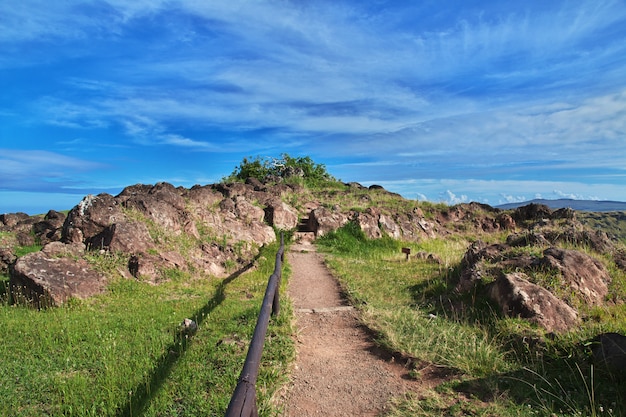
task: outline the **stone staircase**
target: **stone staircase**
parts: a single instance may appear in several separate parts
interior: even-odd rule
[[[304,242],[312,242],[315,240],[316,234],[314,229],[311,224],[310,220],[307,216],[306,218],[301,218],[294,235],[294,241],[299,243]]]

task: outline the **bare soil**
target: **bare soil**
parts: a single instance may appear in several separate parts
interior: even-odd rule
[[[359,323],[358,312],[343,299],[337,281],[324,265],[322,255],[317,253],[313,245],[305,243],[292,246],[287,256],[293,272],[290,281],[288,291],[293,302],[296,319],[297,337],[296,343],[297,355],[296,364],[292,372],[290,385],[282,395],[285,416],[375,416],[383,414],[389,405],[389,400],[409,391],[418,392],[441,381],[434,374],[431,379],[426,372],[419,381],[409,378],[409,369],[391,355],[378,348],[372,340],[371,333]]]

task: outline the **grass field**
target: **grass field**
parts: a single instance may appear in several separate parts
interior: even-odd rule
[[[460,239],[436,239],[410,244],[414,252],[421,251],[435,254],[442,260],[441,264],[420,260],[405,261],[405,255],[401,253],[402,242],[389,239],[368,240],[356,226],[348,225],[339,231],[327,235],[319,241],[320,247],[327,252],[327,262],[339,279],[345,291],[361,312],[363,322],[379,335],[378,343],[390,350],[414,359],[416,363],[430,363],[450,370],[454,377],[428,394],[397,399],[392,416],[621,416],[626,415],[626,384],[594,368],[581,346],[592,336],[603,331],[626,331],[626,312],[622,304],[589,313],[602,320],[591,319],[579,328],[569,333],[549,336],[522,320],[502,317],[495,307],[479,295],[455,295],[452,290],[459,273],[459,263],[468,243]],[[626,288],[620,288],[618,297],[625,298]],[[412,373],[416,379],[420,377],[419,366]]]
[[[40,311],[6,304],[6,293],[0,305],[0,416],[223,416],[240,373],[268,280],[273,270],[277,244],[264,248],[249,272],[222,279],[191,276],[183,273],[173,274],[172,279],[157,286],[140,281],[120,279],[112,284],[106,294],[82,301],[74,300],[64,306]],[[258,401],[262,415],[272,415],[271,395],[285,381],[286,369],[295,354],[291,338],[290,303],[282,300],[283,314],[270,322],[258,384]],[[200,324],[197,334],[190,339],[180,335],[179,324],[186,318],[193,318]]]

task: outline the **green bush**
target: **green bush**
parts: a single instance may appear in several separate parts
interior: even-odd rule
[[[335,180],[327,171],[325,165],[316,163],[309,157],[292,157],[285,153],[280,158],[268,157],[245,157],[242,161],[229,176],[223,179],[223,182],[240,181],[244,181],[249,178],[255,178],[261,181],[265,181],[269,178],[274,177],[286,178],[293,177],[301,177],[306,185],[318,185]]]

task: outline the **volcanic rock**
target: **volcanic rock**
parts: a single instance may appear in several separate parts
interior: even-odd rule
[[[579,322],[577,312],[563,301],[559,299],[547,290],[529,281],[524,273],[501,274],[488,288],[488,294],[500,307],[503,313],[508,316],[525,318],[543,327],[549,332],[563,332],[573,327]]]
[[[80,259],[57,257],[51,257],[43,252],[35,252],[20,257],[15,264],[10,279],[10,293],[14,301],[27,303],[39,308],[57,306],[62,304],[72,297],[81,298],[86,298],[102,292],[105,288],[106,278],[91,268],[87,261]]]
[[[603,264],[594,258],[584,253],[577,251],[552,247],[544,250],[544,257],[538,261],[539,265],[557,269],[561,272],[564,283],[576,291],[591,305],[601,305],[608,293],[608,284],[612,279]]]

